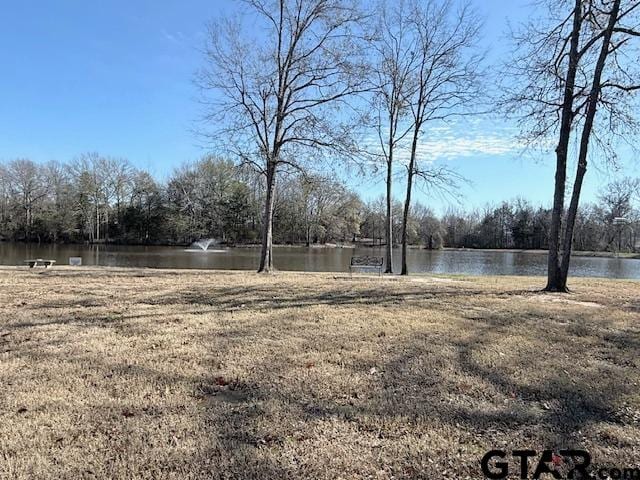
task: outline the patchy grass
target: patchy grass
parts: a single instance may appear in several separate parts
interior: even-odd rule
[[[640,396],[639,392],[640,282],[573,279],[571,296],[538,293],[542,278],[348,277],[343,275],[282,273],[268,276],[237,272],[105,269],[87,268],[56,268],[46,273],[0,268],[0,477],[15,479],[111,478],[115,479],[304,478],[336,479],[341,478],[481,478],[478,461],[488,449],[583,447],[602,465],[631,466],[640,462]]]

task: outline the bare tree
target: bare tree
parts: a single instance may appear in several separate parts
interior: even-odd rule
[[[134,178],[141,179],[145,185],[149,182],[146,177],[139,175],[128,160],[123,158],[111,159],[109,182],[109,189],[113,192],[116,208],[116,219],[120,225],[122,222],[123,204],[126,198],[132,196],[134,187]]]
[[[145,243],[149,243],[152,220],[152,212],[155,204],[159,203],[160,194],[160,190],[157,183],[149,173],[145,171],[137,171],[131,168],[126,170],[127,182],[132,185],[131,192],[131,203],[137,206],[139,211],[143,212],[143,220],[140,233]],[[121,163],[121,166],[126,165]]]
[[[353,119],[359,115],[351,109],[349,99],[366,88],[366,77],[358,57],[363,50],[356,44],[361,37],[355,34],[363,18],[355,5],[345,0],[246,0],[253,16],[251,25],[229,21],[211,25],[205,54],[207,65],[198,75],[198,82],[203,91],[211,137],[237,156],[242,163],[251,165],[264,176],[266,190],[262,228],[262,248],[258,272],[268,272],[273,268],[272,247],[276,178],[282,169],[306,170],[310,163],[327,156],[344,159],[354,155],[358,148],[353,136]]]
[[[630,214],[633,208],[633,198],[640,193],[640,178],[625,177],[612,181],[603,187],[598,195],[600,202],[606,209],[606,218],[602,219],[608,223],[612,223],[614,218],[619,217],[625,217]]]
[[[416,68],[416,37],[411,30],[408,19],[411,7],[408,2],[401,0],[390,7],[387,2],[380,2],[379,7],[381,15],[377,33],[372,42],[375,53],[374,67],[373,71],[376,85],[374,101],[378,113],[376,126],[386,168],[386,177],[385,264],[385,273],[393,273],[393,205],[392,189],[395,155],[397,149],[411,130],[412,125],[409,121],[409,100],[413,87],[411,76]]]
[[[620,49],[630,49],[626,44],[634,37],[640,36],[640,29],[636,30],[624,24],[625,17],[640,10],[640,1],[625,1],[625,9],[621,10],[622,0],[604,1],[598,2],[594,0],[588,7],[594,9],[588,18],[594,31],[594,38],[601,38],[599,53],[593,69],[589,91],[582,110],[583,122],[575,177],[572,194],[567,216],[563,242],[563,254],[560,269],[559,290],[566,290],[572,246],[574,225],[578,209],[583,180],[586,173],[590,140],[594,135],[595,116],[599,106],[604,110],[610,120],[617,120],[635,128],[635,120],[623,117],[625,112],[620,110],[620,104],[611,106],[607,103],[613,100],[602,95],[603,90],[613,89],[626,95],[631,95],[640,88],[640,79],[633,75],[620,63],[629,61],[620,53]],[[622,105],[626,99],[622,99]]]
[[[112,190],[110,189],[111,163],[109,159],[95,152],[79,155],[70,165],[70,170],[78,189],[77,195],[80,210],[89,207],[92,211],[83,211],[82,215],[90,232],[90,239],[95,242],[100,242],[105,233],[101,229],[102,224],[108,221],[108,212],[109,201],[112,196]]]
[[[483,94],[480,85],[482,55],[476,52],[481,23],[467,2],[463,4],[456,10],[453,0],[429,0],[425,2],[416,2],[412,7],[409,24],[414,36],[416,53],[415,58],[414,89],[408,102],[412,118],[412,135],[409,161],[407,167],[407,182],[402,225],[402,275],[408,274],[407,258],[408,238],[407,228],[411,205],[412,189],[416,178],[422,180],[429,189],[449,191],[456,188],[456,182],[462,178],[449,168],[419,161],[419,143],[424,139],[424,128],[429,122],[446,120],[454,116],[464,115],[478,110],[479,100]]]
[[[16,196],[20,199],[20,206],[24,213],[24,232],[25,240],[30,241],[33,224],[34,214],[34,209],[38,204],[47,194],[47,183],[43,177],[41,169],[37,164],[30,160],[26,159],[17,159],[10,162],[8,166],[8,173],[11,188]]]
[[[622,230],[626,228],[630,234],[628,245],[629,250],[633,251],[636,242],[637,228],[633,205],[634,197],[640,193],[640,178],[624,177],[613,181],[607,184],[600,192],[598,196],[603,215],[600,219],[607,226],[606,239],[606,246],[609,247],[614,241],[618,237],[619,242],[617,251],[622,250],[621,237]],[[616,226],[616,219],[624,219],[622,224]]]
[[[11,202],[12,198],[11,183],[8,168],[4,165],[0,163],[0,239],[7,230],[12,217],[11,212]]]
[[[58,241],[59,235],[63,233],[68,233],[73,227],[73,210],[70,203],[70,194],[71,188],[68,168],[65,164],[57,161],[51,161],[43,165],[43,174],[48,187],[48,210],[46,216],[46,223],[50,226],[49,231],[53,242]]]
[[[519,116],[525,137],[532,142],[545,141],[557,134],[554,199],[549,241],[548,273],[546,291],[567,291],[567,280],[575,221],[578,209],[582,184],[586,171],[590,144],[594,144],[610,159],[615,159],[616,152],[614,140],[625,140],[625,135],[637,132],[637,124],[632,114],[633,95],[640,87],[634,81],[637,77],[637,47],[633,41],[640,33],[636,28],[640,2],[636,0],[565,0],[548,2],[548,17],[545,22],[532,21],[519,33],[515,35],[517,51],[513,65],[509,70],[511,81],[517,86],[505,88],[508,93],[502,101],[508,112]],[[577,149],[577,169],[570,204],[565,217],[564,204],[570,143],[573,132],[581,132]],[[600,111],[600,122],[595,115]]]

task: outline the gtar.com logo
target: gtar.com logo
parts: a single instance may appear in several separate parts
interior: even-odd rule
[[[511,456],[519,466],[520,479],[539,479],[544,474],[550,475],[554,478],[560,479],[587,478],[587,468],[591,462],[591,457],[588,452],[580,450],[560,450],[558,454],[550,450],[544,450],[538,459],[536,450],[512,450]],[[482,473],[489,479],[504,479],[508,477],[510,464],[505,451],[499,450],[492,450],[486,453],[481,461]],[[567,461],[571,461],[572,468],[563,476],[558,468]]]
[[[557,452],[550,450],[543,450],[540,455],[534,450],[514,450],[509,454],[502,450],[491,450],[484,455],[481,461],[481,469],[486,479],[504,479],[512,475],[519,475],[519,479],[538,479],[542,478],[569,479],[595,478],[605,480],[609,479],[618,480],[640,480],[640,467],[630,467],[626,468],[606,467],[597,468],[591,465],[591,456],[587,451],[574,449],[561,450]]]

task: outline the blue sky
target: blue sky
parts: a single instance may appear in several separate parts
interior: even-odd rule
[[[199,50],[203,45],[206,20],[238,11],[239,3],[231,0],[112,0],[105,2],[23,0],[19,2],[4,0],[2,4],[3,27],[0,31],[0,161],[23,156],[38,161],[57,160],[66,161],[83,152],[97,151],[106,155],[126,157],[135,165],[163,178],[182,162],[195,160],[207,152],[191,131],[200,112],[192,79],[202,60]],[[522,196],[538,204],[551,205],[554,157],[525,155],[513,139],[514,127],[498,117],[471,124],[464,122],[433,131],[428,151],[437,153],[438,161],[447,162],[473,183],[461,191],[461,203],[469,207],[481,207],[487,203]],[[475,0],[477,8],[486,20],[483,40],[492,60],[498,60],[505,51],[505,33],[508,19],[515,23],[529,15],[530,0]],[[373,198],[383,193],[382,182],[358,179],[351,182],[365,198]],[[590,200],[607,176],[592,169],[587,176],[584,191],[586,200]],[[419,194],[417,199],[442,211],[448,206],[445,202]],[[640,175],[637,164],[627,160],[627,174]],[[399,194],[405,188],[399,181],[395,188]]]

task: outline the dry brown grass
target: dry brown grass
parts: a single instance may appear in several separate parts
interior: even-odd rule
[[[57,268],[44,273],[4,268],[0,272],[0,477],[15,479],[113,478],[117,479],[302,478],[480,478],[479,459],[489,449],[585,447],[597,463],[627,466],[640,462],[640,406],[638,360],[640,345],[640,282],[574,279],[574,295],[538,294],[541,278],[490,277],[480,278],[380,278],[283,273],[270,276],[225,272]]]

